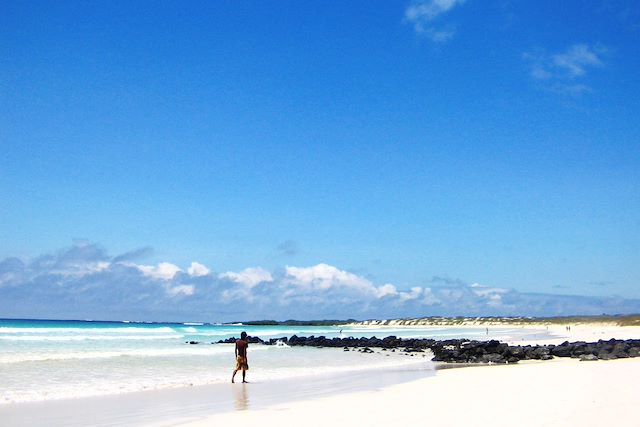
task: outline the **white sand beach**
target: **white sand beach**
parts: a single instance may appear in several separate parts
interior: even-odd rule
[[[453,427],[475,425],[538,427],[600,426],[614,423],[622,425],[637,425],[638,385],[632,378],[640,378],[640,359],[629,359],[600,362],[583,362],[557,359],[552,361],[496,366],[488,366],[441,370],[435,376],[385,388],[380,390],[360,392],[274,406],[265,409],[228,412],[192,420],[158,422],[155,426],[170,426],[199,427],[228,424],[293,426],[362,425],[373,426],[428,425],[443,427]]]

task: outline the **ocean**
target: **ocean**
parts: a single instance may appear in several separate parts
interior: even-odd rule
[[[22,320],[0,319],[0,404],[84,397],[228,382],[235,363],[233,344],[210,344],[231,337],[239,337],[241,331],[265,339],[295,335],[301,336],[352,337],[390,336],[444,339],[455,338],[486,339],[486,327],[395,327],[255,326],[191,323],[160,323],[40,320]],[[381,352],[367,354],[339,349],[322,349],[281,345],[269,346],[250,344],[248,380],[262,382],[283,378],[318,376],[367,370],[434,370],[430,357],[410,357],[402,353]],[[512,340],[539,332],[520,328],[491,327],[491,338]],[[200,341],[198,345],[189,345],[187,341]]]

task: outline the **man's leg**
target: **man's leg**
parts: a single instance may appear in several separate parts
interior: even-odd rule
[[[245,377],[246,375],[246,370],[243,369],[242,372],[243,383],[246,383]]]
[[[234,383],[234,379],[237,372],[237,370],[236,368],[233,372],[231,382]]]

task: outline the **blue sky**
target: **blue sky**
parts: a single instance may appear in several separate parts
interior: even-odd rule
[[[613,296],[634,302],[619,309],[640,312],[640,78],[640,4],[631,1],[557,2],[442,0],[438,1],[320,2],[4,2],[0,16],[0,260],[0,295],[31,301],[32,312],[45,312],[32,288],[50,283],[69,283],[67,290],[48,299],[45,310],[55,317],[63,302],[88,283],[104,283],[100,300],[123,298],[108,285],[125,269],[132,284],[156,279],[163,298],[195,298],[220,283],[249,283],[227,273],[248,271],[270,279],[248,287],[279,298],[294,283],[313,283],[313,298],[328,299],[327,289],[357,289],[377,303],[361,315],[457,314],[443,293],[434,300],[423,296],[456,284],[478,297],[477,286],[519,294],[577,295],[604,301]],[[556,312],[613,310],[612,304],[584,306],[580,297]],[[158,276],[138,266],[159,266],[170,264],[182,271]],[[489,298],[467,311],[501,312]],[[159,297],[149,299],[149,317],[164,315]],[[202,276],[186,273],[194,260],[209,271]],[[528,311],[531,301],[524,299],[503,312]],[[256,296],[229,291],[227,304]],[[384,302],[390,299],[425,302],[414,307]],[[357,305],[366,299],[360,292],[343,297]],[[311,269],[303,281],[288,268]],[[123,262],[117,257],[137,250],[139,257]],[[296,313],[283,306],[270,318]],[[344,314],[328,306],[315,314]],[[421,298],[402,297],[418,286]],[[136,311],[132,303],[122,306],[122,315]],[[397,291],[380,297],[386,283]],[[90,305],[78,302],[78,314]],[[87,257],[88,247],[101,252]]]

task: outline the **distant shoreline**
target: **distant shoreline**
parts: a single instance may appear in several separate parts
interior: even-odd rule
[[[632,315],[614,315],[580,316],[536,317],[523,317],[465,316],[451,317],[437,316],[410,318],[388,319],[371,319],[359,321],[354,319],[342,320],[312,320],[308,321],[294,320],[279,321],[271,320],[260,320],[224,323],[228,324],[240,324],[248,326],[372,326],[496,326],[512,326],[581,325],[624,326],[640,326],[640,313]]]
[[[569,325],[629,326],[640,326],[640,314],[631,314],[627,315],[585,315],[542,317],[514,316],[434,316],[381,319],[383,318],[361,320],[353,319],[336,319],[302,320],[289,319],[284,321],[270,320],[256,320],[227,322],[187,321],[154,321],[132,320],[54,319],[36,318],[0,318],[0,321],[33,321],[66,322],[116,323],[133,324],[160,325],[192,325],[215,326],[331,326],[339,327],[344,326],[354,327],[373,326],[379,327],[384,326],[536,326]]]

